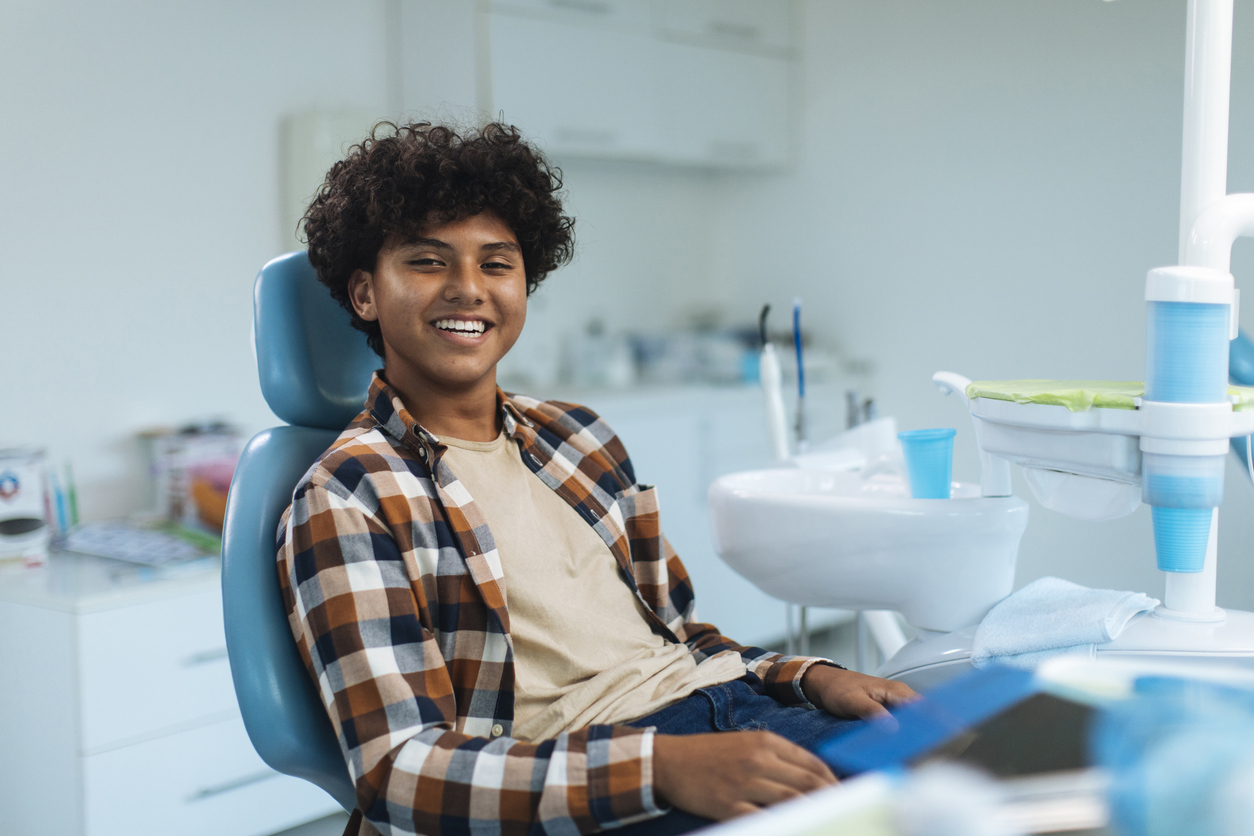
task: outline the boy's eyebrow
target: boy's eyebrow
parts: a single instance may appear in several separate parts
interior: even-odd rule
[[[423,237],[418,237],[406,241],[405,245],[413,247],[426,247],[434,249],[449,250],[454,249],[451,245],[438,239]]]
[[[403,245],[409,247],[424,247],[442,250],[453,250],[452,245],[438,239],[425,237],[418,237],[408,241]],[[517,243],[502,241],[485,244],[480,247],[481,251],[508,251],[521,253],[521,248]]]

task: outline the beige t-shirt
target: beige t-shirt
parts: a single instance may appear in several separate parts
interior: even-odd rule
[[[515,659],[514,739],[539,741],[595,723],[622,723],[651,714],[701,688],[732,681],[746,675],[745,663],[735,651],[725,651],[698,663],[685,645],[672,642],[650,630],[645,607],[619,573],[619,567],[607,545],[576,511],[525,466],[518,446],[503,433],[494,442],[474,442],[442,437],[448,464],[476,502],[487,522],[500,556]]]

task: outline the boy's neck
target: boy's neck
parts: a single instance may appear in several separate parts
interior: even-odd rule
[[[492,374],[464,389],[450,389],[410,380],[394,380],[388,374],[388,382],[397,392],[410,416],[422,427],[437,437],[446,436],[464,440],[485,442],[495,440],[501,431],[501,426],[496,395],[495,369]]]

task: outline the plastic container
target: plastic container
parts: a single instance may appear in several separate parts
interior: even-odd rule
[[[1182,573],[1197,573],[1203,571],[1213,513],[1212,509],[1151,507],[1151,511],[1158,568],[1162,571]]]
[[[1228,305],[1185,302],[1149,301],[1147,315],[1147,371],[1145,400],[1184,403],[1214,403],[1226,400],[1230,322],[1230,309]]]
[[[1144,453],[1143,461],[1142,500],[1151,507],[1158,568],[1163,571],[1193,573],[1203,571],[1213,509],[1222,503],[1225,456],[1182,456]]]
[[[897,436],[902,446],[912,497],[916,499],[949,499],[951,494],[953,443],[956,432],[954,428],[936,428],[900,432]]]

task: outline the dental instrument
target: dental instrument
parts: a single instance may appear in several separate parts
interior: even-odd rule
[[[806,422],[806,399],[802,336],[800,321],[801,315],[801,298],[793,298],[793,335],[797,370],[798,394],[795,427],[796,449],[799,454],[805,453],[808,443],[808,430]]]
[[[759,369],[759,378],[764,391],[767,427],[775,463],[787,463],[790,458],[782,393],[782,377],[779,359],[768,337],[767,323],[770,307],[769,303],[763,306],[758,320],[761,345]],[[793,621],[793,604],[787,603],[785,609],[785,650],[787,655],[791,655],[798,649]],[[802,647],[808,648],[808,637],[805,612],[803,608],[800,627]]]
[[[806,399],[802,339],[800,321],[801,298],[793,298],[793,333],[797,372],[798,394],[795,423],[795,438],[797,455],[806,454],[808,446],[808,434],[806,422]],[[799,651],[800,655],[808,655],[810,637],[807,622],[807,607],[803,604],[799,609],[800,632]]]
[[[760,359],[759,375],[765,396],[767,425],[773,456],[776,462],[786,462],[789,458],[785,413],[782,395],[782,378],[779,360],[774,348],[768,339],[766,322],[770,309],[770,304],[763,305],[759,318],[759,332],[762,345]]]

